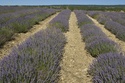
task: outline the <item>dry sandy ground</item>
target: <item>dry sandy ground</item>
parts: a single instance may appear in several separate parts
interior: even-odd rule
[[[67,43],[64,49],[65,51],[65,53],[64,53],[62,61],[60,67],[61,65],[61,73],[60,71],[61,76],[59,82],[60,83],[91,83],[91,78],[87,73],[87,69],[92,61],[93,59],[89,53],[85,50],[85,44],[82,40],[81,34],[80,33],[80,29],[78,27],[77,23],[77,19],[74,13],[72,11],[69,21],[69,32],[65,33],[65,35],[67,38]]]
[[[125,42],[122,41],[117,38],[116,37],[116,36],[106,29],[105,30],[104,25],[102,25],[96,20],[87,15],[95,24],[97,26],[108,36],[108,38],[117,43],[120,47],[121,48],[120,51],[121,52],[124,54],[125,54]]]
[[[39,25],[34,25],[32,29],[31,29],[26,33],[15,34],[14,40],[4,43],[6,44],[3,46],[4,47],[0,49],[0,59],[2,59],[2,58],[10,53],[12,48],[15,46],[19,45],[20,44],[28,38],[36,33],[41,30],[47,28],[48,23],[56,16],[57,16],[58,13],[55,14],[49,17],[43,21],[41,21]]]

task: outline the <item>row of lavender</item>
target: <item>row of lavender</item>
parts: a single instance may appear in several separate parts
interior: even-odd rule
[[[13,18],[17,18],[23,16],[37,12],[41,11],[42,8],[34,8],[30,9],[20,10],[14,12],[6,13],[0,15],[0,20],[1,18],[0,22],[0,26],[1,25],[5,23],[9,20]]]
[[[21,14],[20,15],[19,17],[13,18],[6,22],[7,23],[2,24],[2,27],[8,27],[12,29],[16,32],[26,32],[30,27],[31,29],[31,26],[35,24],[36,23],[37,23],[41,20],[43,20],[50,15],[51,15],[57,11],[53,9],[45,9],[44,8],[37,10],[35,8],[33,13],[31,10],[25,11],[28,13],[26,14],[25,12],[25,15]]]
[[[108,18],[113,21],[117,22],[124,26],[125,26],[125,13],[121,12],[100,12],[99,16],[100,14],[100,18],[103,14],[103,17]]]
[[[62,56],[63,50],[63,48],[66,42],[65,36],[62,34],[61,30],[54,28],[48,28],[45,30],[41,31],[37,33],[32,37],[26,40],[27,41],[23,43],[16,48],[13,49],[12,53],[11,53],[6,57],[3,58],[0,62],[0,83],[52,83],[56,81],[57,81],[58,76],[60,68],[59,66],[59,62]]]
[[[86,48],[89,53],[94,57],[96,57],[100,54],[106,53],[109,52],[115,52],[117,51],[116,47],[117,49],[117,44],[112,41],[109,39],[107,37],[101,30],[99,27],[95,26],[93,22],[91,22],[93,21],[89,19],[83,11],[74,11],[76,15],[77,18],[78,16],[78,23],[81,23],[81,19],[82,17],[82,21],[83,25],[79,26],[81,30],[81,33],[82,37],[86,44]],[[80,21],[79,19],[80,17]],[[86,21],[87,19],[87,23]]]
[[[76,12],[75,10],[76,15],[78,19],[78,23],[79,22],[79,18],[81,17],[83,18],[83,22],[87,20],[84,20],[84,16],[86,19],[87,17],[89,21],[90,20],[87,24],[85,24],[80,27],[81,31],[81,33],[82,37],[85,42],[87,51],[94,57],[97,57],[90,66],[88,72],[93,78],[92,79],[93,83],[124,83],[125,81],[125,70],[124,72],[125,65],[125,61],[124,63],[125,57],[121,54],[119,52],[120,47],[116,44],[116,43],[109,39],[108,38],[101,30],[101,29],[93,24],[91,24],[91,21],[86,15],[84,14],[80,16],[78,13],[82,13],[82,11],[78,11]]]
[[[125,41],[125,13],[120,12],[122,13],[116,12],[95,12],[97,11],[93,12],[95,11],[91,11],[90,10],[89,15],[95,18],[95,20],[96,18],[99,23],[100,21],[100,23],[105,25],[105,28],[112,32],[112,33],[116,35],[117,38],[123,41]]]
[[[94,57],[96,57],[100,54],[111,52],[117,52],[117,48],[118,48],[117,44],[112,41],[109,39],[107,37],[101,30],[102,29],[98,29],[100,28],[98,27],[93,24],[87,24],[85,25],[80,28],[81,30],[82,37],[83,37],[86,44],[86,48],[90,54]]]
[[[29,7],[17,6],[0,6],[0,14],[10,13],[22,10],[33,8],[34,7]]]
[[[59,27],[63,32],[67,32],[69,29],[69,21],[71,10],[63,10],[59,15],[58,13],[58,17],[57,15],[53,20],[50,21],[50,27]]]
[[[85,13],[86,13],[86,11],[80,10],[74,10],[75,13],[77,17],[78,21],[78,26],[80,27],[85,24],[93,24],[93,22],[89,19],[88,18]]]
[[[52,27],[48,27],[47,29],[43,30],[40,31],[33,36],[28,39],[23,43],[17,47],[13,48],[12,52],[6,57],[3,58],[0,62],[0,83],[57,83],[58,81],[60,67],[59,64],[63,53],[63,49],[66,42],[66,39],[62,32],[60,28],[61,26],[56,26]],[[62,18],[61,24],[64,26],[63,24],[65,20],[63,19]],[[67,12],[66,10],[65,12]],[[68,18],[67,20],[69,20]],[[60,17],[59,18],[60,20]]]
[[[4,15],[5,17],[3,17],[0,15],[1,20],[0,25],[1,23],[0,30],[0,39],[2,39],[0,42],[0,46],[7,41],[11,39],[15,32],[16,33],[26,32],[31,28],[32,28],[33,25],[37,23],[41,20],[43,20],[49,16],[55,13],[57,10],[52,9],[38,8],[40,9],[36,8],[35,9],[31,9],[19,11],[14,13],[11,13],[11,15],[9,14],[8,13],[6,18],[6,14]],[[5,22],[4,22],[7,17],[8,20]]]

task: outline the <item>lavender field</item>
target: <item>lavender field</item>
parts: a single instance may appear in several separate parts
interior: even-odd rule
[[[28,8],[24,9],[16,8],[14,12],[4,13],[5,14],[0,14],[0,20],[1,18],[0,23],[0,37],[1,41],[0,42],[0,46],[6,42],[6,41],[11,40],[11,39],[15,32],[16,33],[23,33],[27,32],[30,28],[32,28],[33,25],[38,24],[39,21],[43,20],[49,16],[53,14],[57,11],[59,11],[54,9],[40,8]],[[16,10],[18,9],[21,11]]]
[[[24,34],[24,38],[25,34],[29,33],[31,29],[34,29],[33,26],[37,25],[42,28],[45,21],[46,28],[41,29],[34,34],[33,35],[29,34],[29,38],[26,38],[25,41],[17,45],[13,45],[10,52],[6,55],[3,54],[4,57],[0,59],[0,83],[125,83],[125,12],[97,11],[75,10],[72,11],[68,9],[56,9],[41,7],[8,7],[0,7],[0,50],[2,50],[7,43],[12,41],[12,42],[17,40],[13,38],[15,34]],[[46,22],[45,19],[53,19]],[[42,20],[43,24],[39,24]],[[9,47],[5,49],[10,49]]]

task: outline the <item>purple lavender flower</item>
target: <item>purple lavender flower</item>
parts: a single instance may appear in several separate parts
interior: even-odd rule
[[[81,34],[84,41],[85,41],[86,47],[85,47],[90,54],[94,57],[96,57],[100,54],[111,52],[115,52],[119,51],[120,48],[119,47],[116,43],[109,39],[108,38],[101,30],[101,29],[96,26],[93,24],[85,24],[87,25],[83,25],[80,29],[81,29]]]
[[[120,39],[121,40],[125,41],[125,27],[118,23],[113,21],[107,21],[105,25],[105,28],[112,32],[112,33],[116,35],[116,37]]]
[[[125,56],[121,54],[117,53],[115,53],[109,52],[111,53],[107,53],[105,54],[99,55],[99,57],[93,61],[93,62],[90,66],[89,70],[88,71],[89,74],[93,76],[92,80],[93,82],[94,83],[124,83],[125,81],[125,70],[124,72],[125,66]]]
[[[0,46],[6,42],[7,41],[11,39],[12,35],[15,33],[19,33],[26,32],[31,28],[32,28],[32,26],[39,22],[41,20],[43,20],[52,14],[53,14],[58,10],[53,9],[43,8],[35,8],[31,9],[28,9],[15,12],[11,13],[8,13],[4,15],[0,15],[0,20],[1,18],[0,23],[0,37],[1,41],[0,42]],[[7,34],[8,33],[9,33],[12,32],[13,34]],[[5,30],[3,31],[4,28],[6,28],[6,32]]]
[[[83,10],[74,10],[75,13],[77,18],[79,27],[80,27],[85,24],[93,24],[92,20],[91,20],[88,18]]]
[[[58,14],[55,18],[50,21],[50,27],[55,27],[59,28],[64,32],[68,31],[69,29],[69,19],[71,11],[72,10],[64,10]]]
[[[59,64],[62,56],[64,46],[66,42],[65,36],[63,34],[60,29],[54,28],[54,27],[52,28],[48,28],[44,30],[40,31],[33,36],[28,39],[20,45],[17,47],[13,48],[12,52],[6,57],[3,58],[0,62],[0,82],[5,83],[42,83],[53,83],[51,82],[57,83],[58,77],[60,76],[58,76],[60,68]]]

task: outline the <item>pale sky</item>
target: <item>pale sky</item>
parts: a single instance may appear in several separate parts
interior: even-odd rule
[[[71,4],[72,6],[72,4],[79,5],[116,5],[123,4],[121,5],[125,4],[125,0],[0,0],[0,5],[65,5],[69,4],[67,5]]]

